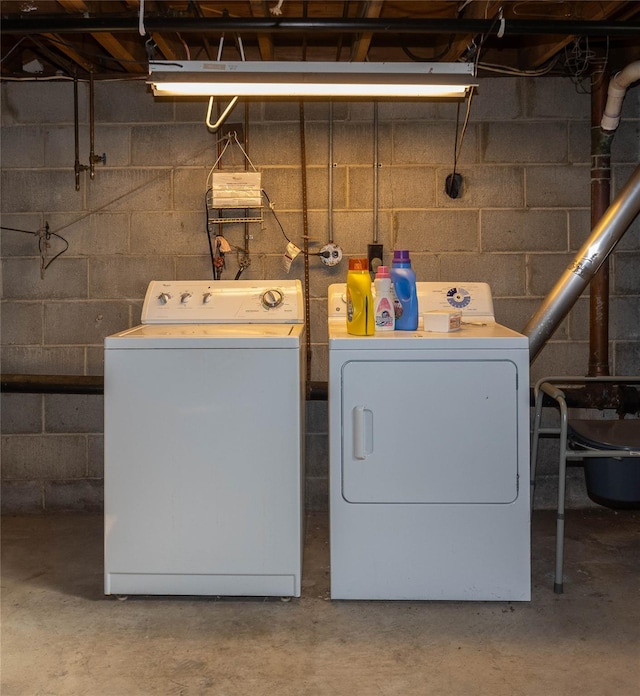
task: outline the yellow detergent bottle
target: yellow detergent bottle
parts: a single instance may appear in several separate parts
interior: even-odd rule
[[[375,313],[371,285],[371,280],[368,268],[368,258],[350,258],[349,263],[349,268],[347,276],[347,333],[354,335],[374,335],[375,327]]]

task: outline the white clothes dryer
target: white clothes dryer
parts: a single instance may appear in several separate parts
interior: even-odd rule
[[[105,338],[105,594],[300,596],[301,583],[304,476],[304,412],[303,357],[304,311],[300,281],[154,281],[149,285],[144,304],[141,325]]]
[[[329,287],[329,410],[331,593],[333,599],[530,600],[529,425],[529,355],[527,338],[495,322],[490,287],[482,283],[417,283],[419,311],[455,309],[462,312],[462,326],[458,331],[436,333],[423,330],[422,318],[417,331],[397,331],[367,336],[350,336],[346,330],[344,283]]]

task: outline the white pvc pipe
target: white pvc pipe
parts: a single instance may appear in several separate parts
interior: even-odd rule
[[[628,87],[633,83],[640,80],[640,61],[635,61],[626,66],[623,70],[617,73],[610,81],[608,91],[608,96],[601,122],[601,128],[606,131],[615,131],[619,124],[623,100]]]

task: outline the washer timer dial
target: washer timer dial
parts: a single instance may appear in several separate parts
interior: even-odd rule
[[[462,288],[458,287],[452,287],[447,292],[447,300],[449,304],[457,309],[461,309],[467,307],[471,300],[471,296],[469,292]]]
[[[261,302],[263,306],[267,309],[274,309],[278,307],[283,303],[284,299],[284,295],[281,290],[275,289],[269,289],[262,294],[261,298]]]

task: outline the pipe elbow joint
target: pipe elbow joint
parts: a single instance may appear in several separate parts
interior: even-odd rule
[[[610,81],[608,89],[608,95],[603,117],[601,121],[601,127],[603,131],[615,131],[619,125],[622,108],[622,104],[627,90],[630,85],[640,79],[640,61],[636,61],[626,66],[623,70],[616,73]]]

